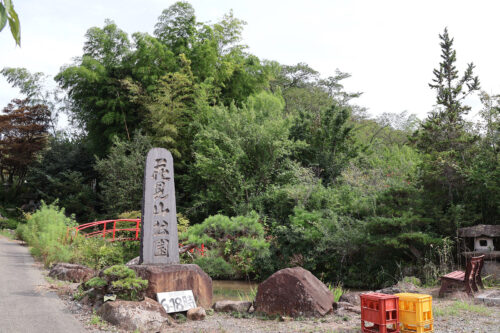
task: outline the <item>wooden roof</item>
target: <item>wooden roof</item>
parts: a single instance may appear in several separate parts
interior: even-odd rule
[[[482,236],[493,237],[500,237],[500,225],[478,225],[474,226],[468,227],[458,229],[458,235],[461,237],[478,237]]]

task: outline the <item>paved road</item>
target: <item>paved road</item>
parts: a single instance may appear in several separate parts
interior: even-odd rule
[[[36,268],[27,248],[0,236],[0,333],[61,333],[86,332],[82,325],[65,309],[64,305],[54,292],[37,292],[37,286],[43,285],[45,281],[40,271]]]

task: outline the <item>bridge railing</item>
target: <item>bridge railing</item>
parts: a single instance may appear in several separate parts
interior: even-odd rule
[[[93,237],[101,237],[106,240],[113,241],[123,241],[140,240],[140,219],[116,219],[114,220],[108,220],[85,223],[73,228],[68,229],[67,235],[73,238],[80,234],[86,238]],[[125,233],[126,237],[122,237]]]
[[[113,242],[116,241],[136,241],[140,240],[140,219],[116,219],[112,220],[108,220],[91,222],[67,229],[67,238],[73,239],[79,234],[87,238],[98,237],[102,237],[104,240]],[[179,244],[181,253],[188,252],[193,253],[195,251],[204,256],[206,250],[203,243],[200,249],[193,244],[185,246]],[[128,223],[131,227],[126,227]],[[124,234],[127,237],[123,237]]]

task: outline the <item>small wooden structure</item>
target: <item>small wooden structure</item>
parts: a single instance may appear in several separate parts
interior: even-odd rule
[[[484,262],[483,275],[490,275],[495,279],[500,280],[500,264],[498,261],[500,258],[500,225],[478,225],[459,229],[458,230],[458,235],[461,240],[461,254],[465,257],[466,261],[473,257],[484,255]]]
[[[478,286],[484,289],[484,288],[480,274],[483,266],[484,260],[484,255],[477,257],[472,257],[467,264],[466,271],[455,271],[441,277],[441,287],[439,293],[440,298],[453,286],[464,287],[466,292],[470,295],[478,291]]]

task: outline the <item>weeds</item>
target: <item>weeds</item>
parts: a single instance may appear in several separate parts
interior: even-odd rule
[[[453,248],[454,242],[449,238],[444,238],[442,244],[435,246],[431,245],[431,249],[426,255],[424,259],[424,264],[421,268],[422,273],[418,276],[423,276],[425,282],[424,286],[435,286],[438,284],[440,276],[444,275],[451,271],[454,271],[455,265],[453,259]]]
[[[93,314],[92,315],[89,323],[92,325],[100,327],[106,326],[107,324],[100,316],[96,314],[95,310],[93,310]]]
[[[178,323],[184,323],[187,321],[187,317],[184,314],[180,313],[176,313],[174,316],[174,320]]]
[[[257,288],[255,287],[251,287],[248,293],[237,291],[238,299],[241,301],[254,301],[256,297],[257,293]]]
[[[232,317],[239,319],[249,319],[254,317],[253,314],[250,314],[246,312],[241,312],[233,311],[231,314]]]
[[[482,279],[483,285],[484,283],[485,288],[499,288],[500,286],[500,280],[496,280],[493,275],[488,275],[483,278]]]
[[[12,239],[14,238],[13,234],[7,230],[3,229],[0,229],[0,235],[1,235],[7,238]]]
[[[85,295],[85,292],[81,286],[79,286],[75,292],[73,294],[73,299],[77,301],[78,301],[82,300]]]
[[[341,296],[349,290],[345,290],[340,282],[338,282],[337,285],[333,285],[330,283],[328,284],[328,288],[332,293],[334,297],[334,301],[337,302],[339,301]]]
[[[434,307],[433,312],[435,317],[449,317],[447,316],[455,317],[460,315],[465,312],[471,312],[479,314],[485,316],[490,316],[492,311],[492,310],[487,307],[483,305],[477,305],[464,301],[456,301],[451,304],[444,307]]]

